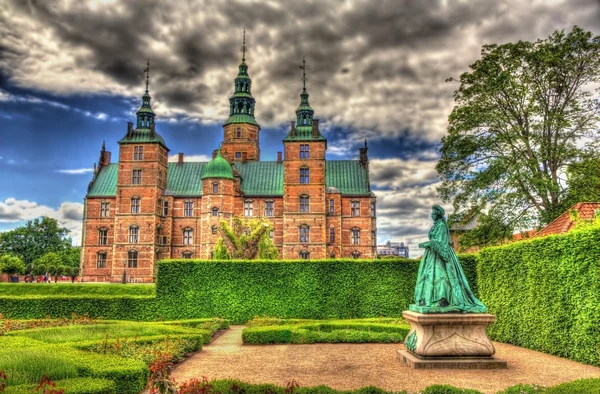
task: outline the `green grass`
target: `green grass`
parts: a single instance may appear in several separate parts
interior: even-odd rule
[[[249,322],[249,327],[242,332],[243,342],[247,344],[262,344],[285,343],[300,344],[317,343],[402,343],[411,326],[401,319],[385,318],[354,319],[348,320],[320,320],[256,318]]]
[[[0,296],[54,296],[58,295],[75,296],[88,295],[103,296],[126,295],[149,296],[155,295],[155,284],[109,284],[75,283],[10,283],[2,282],[0,285]]]
[[[78,377],[77,366],[72,361],[67,359],[63,356],[50,351],[45,347],[39,348],[28,348],[6,352],[0,352],[0,369],[6,371],[9,378],[7,382],[8,386],[38,382],[45,374],[53,380],[73,378]]]

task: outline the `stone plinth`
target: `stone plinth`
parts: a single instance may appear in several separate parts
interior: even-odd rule
[[[506,368],[506,362],[492,358],[495,350],[485,331],[488,325],[496,319],[492,314],[468,313],[448,313],[426,314],[410,311],[404,311],[403,316],[411,325],[411,329],[405,341],[406,350],[398,351],[398,358],[404,363],[414,368]]]

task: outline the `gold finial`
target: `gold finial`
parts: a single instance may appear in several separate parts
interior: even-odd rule
[[[303,55],[303,65],[299,68],[303,70],[303,75],[302,79],[303,83],[303,89],[305,92],[306,88],[306,80],[307,82],[306,73],[306,69],[305,58]]]
[[[242,50],[243,55],[242,57],[242,61],[245,61],[246,44],[245,37],[245,29],[244,27],[243,34],[243,45],[241,50]]]
[[[149,58],[147,61],[147,67],[144,71],[146,74],[146,91],[145,89],[146,94],[148,93],[149,83],[149,68],[150,70]]]

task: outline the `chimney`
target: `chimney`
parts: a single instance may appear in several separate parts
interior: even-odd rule
[[[215,149],[214,151],[213,149],[212,155],[212,159],[216,158],[217,154],[217,149]]]
[[[126,136],[129,140],[132,136],[133,128],[133,124],[132,122],[128,122],[127,127],[127,136]]]
[[[290,135],[293,137],[295,137],[296,133],[295,123],[296,123],[295,121],[291,121],[291,128]]]
[[[319,132],[318,126],[319,120],[317,119],[313,119],[312,124],[312,136],[314,137],[318,137],[320,133]]]
[[[183,164],[184,160],[184,153],[180,152],[178,154],[178,164]]]
[[[150,137],[153,138],[155,137],[155,125],[153,122],[150,126]]]
[[[277,152],[277,163],[282,163],[282,152]]]

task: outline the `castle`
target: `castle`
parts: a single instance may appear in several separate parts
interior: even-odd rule
[[[233,217],[264,217],[271,221],[273,229],[270,235],[282,259],[320,259],[336,257],[371,258],[376,257],[376,197],[370,190],[367,144],[359,152],[359,160],[326,160],[327,140],[319,130],[319,124],[309,103],[305,77],[300,103],[287,135],[283,140],[283,155],[279,152],[276,161],[261,161],[259,138],[261,129],[255,118],[255,100],[251,92],[252,84],[245,59],[245,44],[244,53],[234,85],[234,93],[229,100],[229,117],[223,126],[223,139],[220,149],[214,151],[210,162],[185,162],[180,152],[177,162],[168,162],[169,146],[157,131],[148,88],[148,68],[146,72],[146,90],[137,114],[136,126],[128,122],[126,135],[120,141],[118,162],[111,164],[111,153],[103,146],[84,203],[81,272],[84,281],[121,281],[125,274],[128,281],[152,282],[156,263],[160,259],[179,258],[210,259],[219,236],[218,227],[221,220],[232,222]]]

